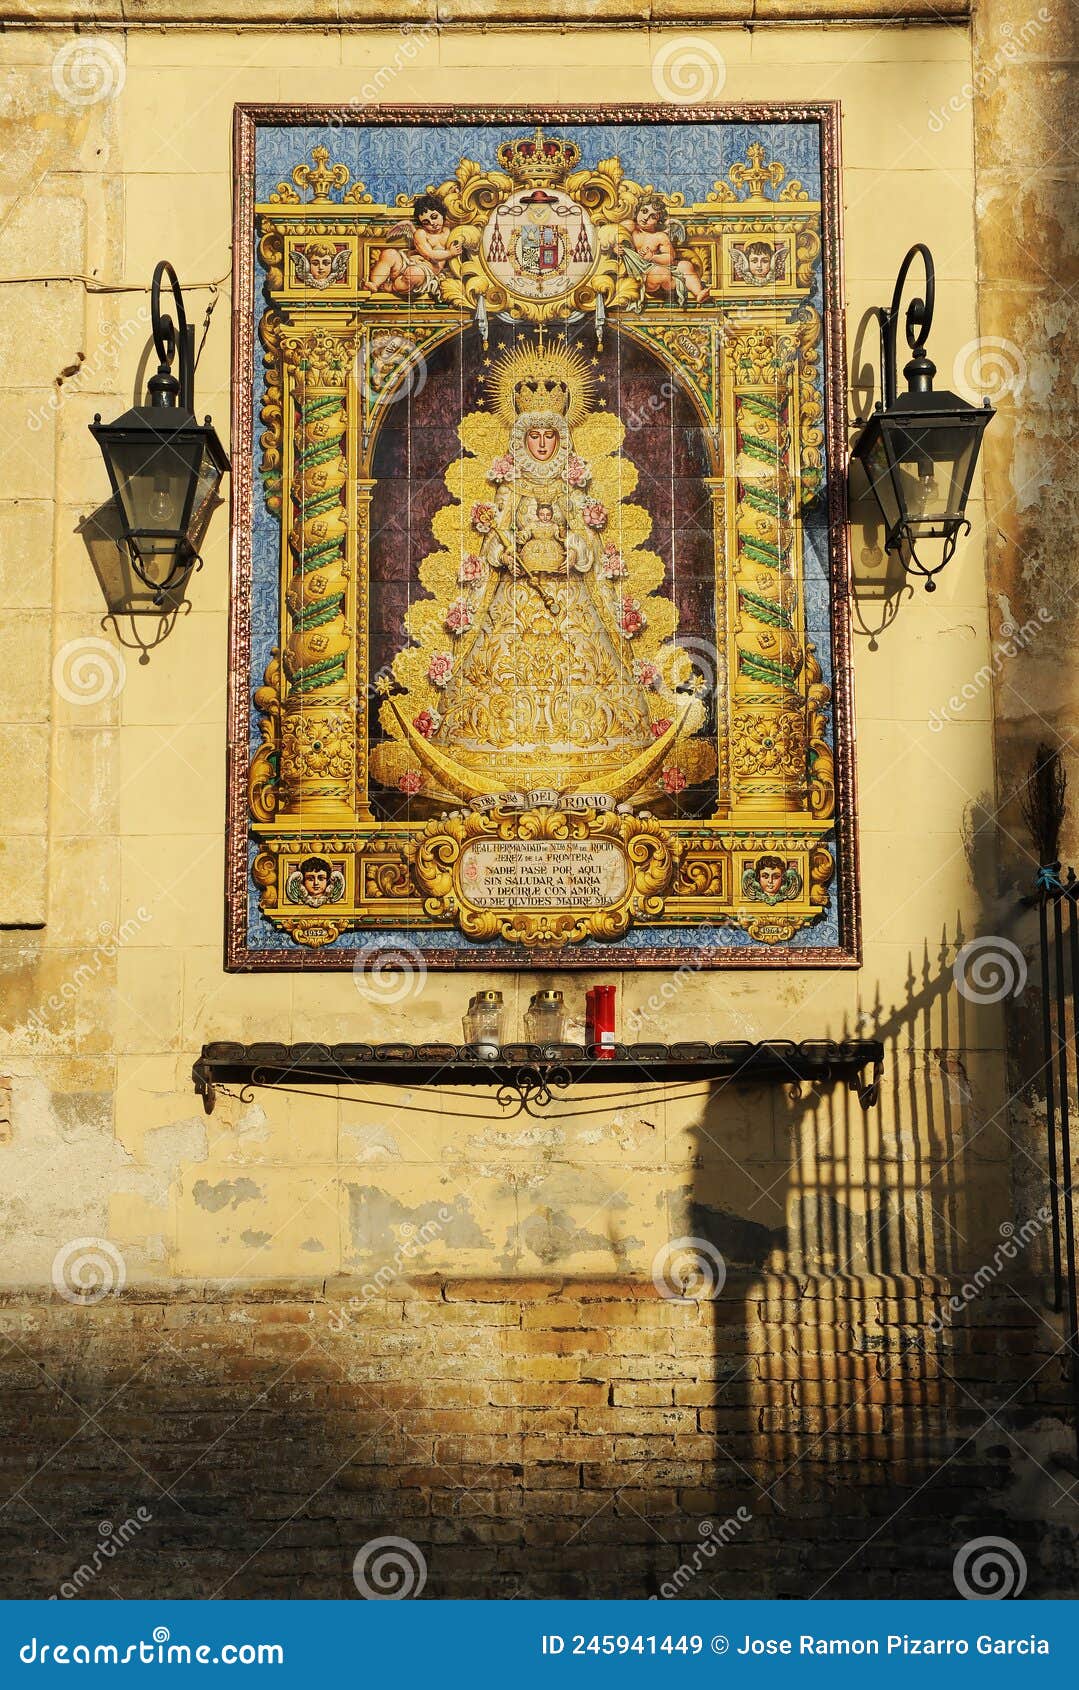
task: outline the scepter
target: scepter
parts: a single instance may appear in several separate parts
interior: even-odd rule
[[[512,568],[515,575],[519,571],[539,595],[546,608],[554,615],[558,615],[561,607],[551,597],[532,572],[519,557],[515,545],[496,522],[492,520],[490,530],[513,558]]]

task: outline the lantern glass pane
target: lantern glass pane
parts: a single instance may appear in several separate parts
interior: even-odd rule
[[[188,537],[193,547],[197,550],[213,508],[224,471],[207,443],[204,447],[188,527]]]
[[[982,427],[981,417],[976,414],[969,419],[932,418],[901,424],[884,424],[894,462],[899,498],[908,519],[929,525],[961,518]]]
[[[862,456],[862,460],[870,487],[879,505],[889,533],[901,518],[896,491],[882,433],[877,433]]]
[[[141,553],[174,552],[177,540],[183,536],[192,485],[196,478],[203,444],[198,436],[165,440],[147,431],[142,438],[135,436],[110,443],[110,458],[127,528],[136,537]]]

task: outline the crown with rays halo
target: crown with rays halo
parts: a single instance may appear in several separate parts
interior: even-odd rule
[[[552,412],[563,415],[571,427],[591,410],[596,380],[587,358],[574,348],[563,346],[523,348],[505,353],[493,366],[487,379],[488,390],[493,406],[504,421],[511,422],[521,413],[531,411]]]

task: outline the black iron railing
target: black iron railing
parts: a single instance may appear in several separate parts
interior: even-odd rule
[[[1071,868],[1062,879],[1060,862],[1041,867],[1037,879],[1037,895],[1042,1006],[1043,1063],[1042,1072],[1046,1097],[1047,1154],[1052,1236],[1053,1297],[1055,1309],[1065,1315],[1073,1396],[1079,1420],[1079,1291],[1077,1287],[1072,1140],[1072,1101],[1079,1093],[1079,879]]]

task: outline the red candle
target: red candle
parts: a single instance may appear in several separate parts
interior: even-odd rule
[[[597,988],[595,1015],[596,1020],[595,1043],[598,1048],[596,1054],[604,1059],[613,1059],[615,1055],[615,987],[611,985]]]

